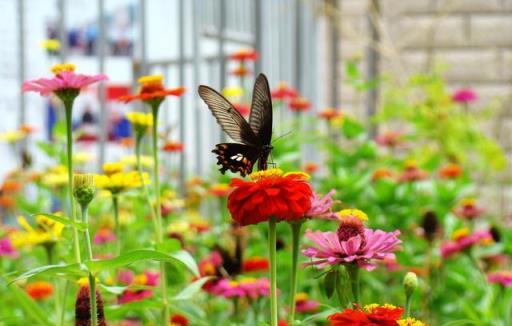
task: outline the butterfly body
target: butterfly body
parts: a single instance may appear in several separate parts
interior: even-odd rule
[[[256,80],[254,87],[251,111],[248,123],[231,103],[220,94],[208,86],[199,86],[199,94],[208,106],[208,107],[225,133],[239,143],[225,143],[217,144],[212,152],[217,155],[217,164],[221,166],[220,170],[223,174],[228,170],[235,173],[239,173],[243,176],[251,173],[257,160],[258,162],[258,170],[263,170],[267,168],[267,164],[268,158],[273,148],[271,144],[272,124],[272,107],[270,91],[267,78],[261,73]]]

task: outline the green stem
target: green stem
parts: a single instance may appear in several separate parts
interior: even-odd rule
[[[154,170],[154,186],[156,221],[156,229],[157,245],[161,245],[163,242],[163,230],[162,232],[163,225],[161,213],[160,184],[159,176],[158,145],[158,115],[160,102],[151,105],[153,117],[152,136],[152,153],[154,162],[153,166]],[[165,262],[161,261],[160,264],[160,283],[162,299],[162,325],[167,326],[169,322],[169,305],[167,293],[167,279],[166,275]]]
[[[290,289],[291,291],[289,307],[289,325],[293,326],[295,319],[295,310],[296,306],[295,301],[297,286],[298,259],[299,251],[300,238],[300,234],[302,223],[302,221],[299,222],[291,223],[292,235],[292,266],[291,285]]]
[[[350,264],[352,265],[347,265],[347,270],[350,280],[352,292],[353,293],[354,301],[356,304],[360,304],[360,291],[359,282],[360,284],[359,275],[359,267],[355,264]]]
[[[95,276],[91,273],[89,273],[89,294],[90,298],[91,326],[98,326],[97,314],[96,291]],[[89,261],[93,261],[93,256],[91,240],[89,228],[88,209],[87,205],[82,205],[81,209],[82,219],[86,226],[84,234],[88,259]],[[114,209],[117,210],[117,197],[114,196],[116,204],[114,204]]]
[[[115,228],[116,237],[116,241],[115,256],[119,256],[121,252],[121,233],[119,219],[119,206],[118,199],[117,195],[113,195],[112,200],[114,216]]]
[[[70,206],[70,211],[71,219],[75,222],[77,222],[75,211],[75,204],[73,194],[73,151],[72,128],[72,112],[73,100],[68,101],[64,101],[65,111],[66,126],[67,142],[67,163],[68,181]],[[76,261],[81,264],[80,250],[79,243],[78,230],[75,228],[73,228],[73,239],[75,254]]]
[[[405,310],[404,316],[407,317],[411,316],[410,315],[411,305],[412,300],[412,295],[406,295]]]
[[[156,215],[155,210],[152,204],[149,191],[148,186],[144,181],[144,177],[142,168],[141,159],[141,152],[142,136],[137,136],[136,139],[135,150],[137,170],[138,170],[139,176],[142,182],[143,192],[144,190],[144,195],[146,198],[147,203],[150,210],[151,217],[155,230],[157,227],[157,219]]]
[[[65,324],[65,316],[66,308],[65,310],[67,296],[69,288],[69,282],[70,281],[66,280],[64,288],[64,295],[62,299],[62,304],[60,313],[60,326],[64,326]]]
[[[269,248],[270,268],[270,281],[271,289],[270,298],[271,322],[271,326],[278,326],[278,317],[277,292],[277,288],[276,279],[277,275],[276,256],[276,219],[273,217],[269,219],[268,232],[268,244]]]

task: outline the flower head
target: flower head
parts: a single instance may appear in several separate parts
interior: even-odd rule
[[[231,191],[231,188],[229,184],[217,183],[219,184],[212,184],[208,189],[208,193],[215,197],[224,197],[228,196]]]
[[[231,70],[231,74],[235,76],[242,77],[249,75],[251,72],[252,71],[243,64],[239,65]]]
[[[455,231],[453,235],[453,240],[444,243],[441,247],[441,254],[443,258],[447,258],[453,255],[462,251],[467,250],[476,244],[481,243],[488,243],[492,241],[492,236],[489,231],[477,231],[471,234],[467,228],[463,228]]]
[[[243,116],[245,117],[249,116],[250,112],[251,109],[249,105],[242,103],[234,103],[233,105],[238,112]]]
[[[29,296],[33,298],[35,300],[41,300],[45,299],[49,297],[53,294],[53,287],[51,283],[44,281],[38,281],[30,283],[25,287],[25,290]]]
[[[398,321],[402,316],[404,309],[388,304],[382,305],[372,304],[364,307],[357,306],[355,309],[346,309],[342,312],[333,314],[327,317],[331,326],[396,326]]]
[[[425,322],[424,324],[423,322],[411,317],[406,317],[408,318],[398,320],[397,322],[397,326],[426,326]]]
[[[388,179],[393,177],[393,172],[390,170],[386,168],[379,168],[374,171],[372,175],[372,181],[377,181],[383,179]]]
[[[75,326],[82,326],[91,325],[90,292],[89,286],[85,285],[80,287],[79,292],[78,292],[75,305]],[[97,309],[97,317],[98,326],[107,326],[105,319],[104,312],[104,305],[102,297],[98,289],[95,292],[96,297]]]
[[[114,233],[111,229],[106,227],[101,227],[96,233],[93,240],[95,244],[102,244],[114,242],[116,239],[116,237]]]
[[[318,116],[322,119],[329,121],[333,119],[342,117],[343,115],[343,113],[338,110],[334,108],[326,108],[324,109],[318,113]]]
[[[263,296],[268,296],[270,291],[270,284],[267,278],[262,278],[258,279],[252,278],[243,278],[238,281],[231,280],[225,279],[221,279],[214,287],[212,291],[213,294],[225,297],[226,298],[249,298],[253,300],[257,299]]]
[[[291,98],[294,98],[298,96],[298,94],[296,90],[288,86],[287,83],[283,82],[279,82],[277,87],[271,91],[271,95],[272,99],[277,100],[283,100]]]
[[[98,175],[95,176],[95,181],[97,188],[108,190],[111,194],[115,195],[132,188],[136,188],[140,187],[144,184],[149,184],[149,176],[147,173],[143,173],[142,177],[138,172],[134,171],[128,172],[118,172],[110,174]]]
[[[440,177],[446,179],[455,179],[461,176],[463,171],[462,172],[462,168],[459,165],[454,163],[451,163],[447,165],[442,167],[438,172]]]
[[[478,95],[474,90],[467,88],[461,88],[454,92],[452,96],[452,100],[457,103],[465,104],[473,102],[477,100],[478,100]]]
[[[305,215],[306,217],[327,219],[334,220],[338,220],[338,214],[332,211],[332,207],[335,202],[332,198],[336,192],[336,190],[332,188],[323,198],[314,192],[311,203],[311,208],[307,211]]]
[[[512,286],[512,272],[510,271],[499,271],[497,272],[489,273],[487,276],[488,282],[491,283],[495,284],[499,284],[506,288]]]
[[[243,226],[267,221],[273,217],[280,221],[290,221],[302,218],[311,207],[311,200],[313,193],[310,184],[306,181],[307,177],[304,173],[290,173],[284,174],[282,170],[278,169],[270,169],[263,171],[255,172],[250,175],[250,181],[246,181],[241,179],[232,179],[231,186],[234,188],[228,198],[228,208],[234,220]]]
[[[104,80],[108,80],[107,76],[102,74],[89,76],[90,75],[76,74],[74,71],[76,67],[72,64],[64,63],[66,64],[60,64],[54,65],[51,69],[55,76],[52,78],[43,78],[24,82],[22,88],[23,91],[32,91],[40,93],[43,96],[47,96],[51,94],[57,95],[61,100],[66,101],[74,99],[82,89],[95,83]]]
[[[401,143],[403,142],[403,133],[399,131],[388,131],[384,133],[379,135],[375,138],[375,141],[378,145],[386,147],[395,147]]]
[[[163,145],[162,150],[168,153],[178,153],[183,152],[184,146],[182,143],[178,142],[170,141],[168,141]]]
[[[297,293],[295,300],[295,304],[296,310],[299,313],[309,313],[314,312],[319,309],[319,304],[317,301],[310,299],[307,293]]]
[[[62,236],[62,232],[64,228],[64,224],[55,221],[43,215],[38,215],[36,218],[36,224],[34,227],[30,225],[24,217],[20,216],[18,218],[18,224],[25,230],[21,231],[13,232],[10,236],[12,243],[16,248],[25,245],[52,245],[58,241]]]
[[[484,209],[480,208],[477,204],[476,199],[472,198],[464,198],[460,203],[459,207],[454,210],[455,215],[457,215],[457,216],[468,220],[472,220],[482,215],[485,211]]]
[[[254,272],[267,271],[269,267],[269,260],[263,257],[252,257],[250,258],[244,259],[242,269],[243,272],[246,273]]]
[[[56,54],[60,49],[61,45],[59,40],[57,39],[47,39],[41,42],[41,47],[45,50],[50,54]]]
[[[73,194],[78,203],[83,206],[87,206],[91,202],[94,197],[95,188],[94,187],[94,176],[91,174],[75,174],[73,180],[73,184],[74,188],[73,190]]]
[[[0,259],[3,257],[17,258],[18,257],[18,253],[14,247],[13,246],[9,238],[5,237],[6,238],[0,239]]]
[[[253,49],[247,48],[243,49],[238,50],[230,55],[229,57],[231,60],[242,61],[256,61],[259,57],[259,55],[257,51]]]
[[[175,96],[181,96],[185,91],[185,87],[180,87],[169,89],[165,89],[163,82],[163,75],[149,75],[147,76],[143,76],[138,79],[138,83],[140,84],[140,89],[138,94],[122,96],[118,99],[123,102],[128,103],[134,100],[140,100],[152,106],[154,105],[158,106],[165,98],[165,97],[170,95]]]
[[[183,315],[175,313],[171,316],[170,321],[171,325],[169,326],[189,326],[189,322],[187,318]]]
[[[337,232],[307,231],[305,235],[317,245],[308,247],[302,253],[308,257],[315,259],[305,265],[315,265],[318,269],[331,265],[356,263],[360,267],[370,271],[377,266],[371,261],[376,260],[382,260],[388,257],[393,257],[396,250],[401,242],[398,238],[400,231],[386,232],[379,230],[373,230],[362,227],[362,222],[358,218],[350,217],[346,217],[340,225]]]
[[[153,114],[151,113],[135,112],[128,112],[127,114],[126,112],[126,117],[131,124],[132,124],[136,137],[140,138],[144,135],[153,124]]]
[[[400,176],[399,179],[402,182],[409,182],[420,181],[426,179],[428,176],[427,172],[418,167],[416,162],[414,161],[409,161],[405,162],[405,169]]]
[[[289,108],[292,112],[303,112],[307,111],[311,108],[311,104],[307,98],[299,96],[298,96],[291,99],[290,100],[288,104]]]

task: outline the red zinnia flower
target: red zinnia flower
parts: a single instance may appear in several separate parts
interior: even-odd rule
[[[175,313],[177,314],[173,314],[170,320],[172,326],[187,326],[189,325],[189,321],[188,320],[184,315],[179,314]]]
[[[311,174],[315,173],[318,169],[318,164],[317,164],[314,162],[306,162],[304,165],[304,171],[309,174]]]
[[[241,115],[245,117],[249,115],[250,113],[250,106],[246,104],[240,103],[234,103],[233,106],[238,110]]]
[[[250,272],[267,271],[269,267],[269,262],[266,258],[260,257],[252,257],[245,260],[244,259],[243,266],[243,272],[249,273]]]
[[[279,221],[285,220],[290,221],[302,218],[310,208],[313,195],[312,189],[306,180],[306,175],[302,173],[291,173],[285,174],[279,169],[268,169],[270,170],[256,172],[250,175],[251,181],[247,181],[240,179],[232,179],[231,185],[234,189],[228,198],[228,208],[234,220],[243,226],[268,221],[271,217],[275,217]]]
[[[386,178],[390,178],[394,175],[393,174],[389,169],[384,168],[380,168],[380,169],[375,170],[372,175],[372,180],[375,181]]]
[[[232,70],[231,69],[231,74],[236,76],[241,77],[249,75],[251,72],[251,70],[244,65],[240,65],[238,66]]]
[[[375,141],[378,145],[386,147],[394,147],[398,145],[403,142],[403,136],[402,132],[396,131],[388,131],[384,133],[379,135],[375,138]]]
[[[420,181],[425,179],[428,177],[428,173],[417,166],[416,162],[412,161],[408,161],[405,165],[405,169],[402,173],[399,178],[399,181],[404,182],[409,182]]]
[[[53,288],[52,284],[49,283],[44,281],[37,281],[27,285],[25,289],[29,296],[33,298],[35,300],[40,300],[45,299],[51,296],[53,292]]]
[[[184,148],[184,146],[183,144],[178,142],[169,141],[167,142],[166,142],[162,148],[163,151],[171,153],[174,152],[182,152]]]
[[[278,87],[271,91],[271,95],[272,99],[277,100],[283,100],[287,98],[293,98],[297,96],[298,96],[298,94],[296,90],[290,87],[284,82],[279,82]]]
[[[311,108],[311,104],[308,100],[307,98],[302,97],[298,96],[291,99],[289,103],[289,107],[291,111],[296,112],[300,112],[307,111]]]
[[[163,82],[163,76],[159,75],[153,75],[149,76],[144,76],[138,79],[138,83],[142,85],[138,94],[128,95],[122,96],[118,98],[118,100],[126,103],[130,102],[134,100],[140,100],[144,102],[151,103],[155,102],[160,103],[165,97],[170,95],[177,96],[181,96],[185,91],[185,87],[180,87],[169,89],[165,89]]]
[[[439,175],[441,178],[450,179],[455,179],[461,176],[462,174],[462,168],[458,165],[454,163],[450,163],[439,170]]]
[[[229,56],[230,59],[240,61],[256,61],[259,57],[259,55],[257,51],[249,48],[250,49],[241,49],[235,52]]]
[[[343,115],[342,112],[339,111],[333,108],[325,108],[325,109],[319,112],[318,115],[319,117],[328,121],[332,119],[340,117]]]
[[[346,309],[342,312],[333,314],[328,317],[331,326],[394,326],[398,325],[397,322],[401,317],[404,309],[387,304],[382,306],[375,304],[364,306],[364,309],[358,306],[356,309]]]

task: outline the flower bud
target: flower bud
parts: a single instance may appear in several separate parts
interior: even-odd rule
[[[413,272],[408,272],[405,276],[403,282],[404,289],[406,294],[406,296],[411,296],[415,289],[417,288],[418,284],[418,280],[417,275]]]
[[[94,178],[92,174],[75,174],[73,179],[74,185],[73,194],[78,203],[82,206],[87,206],[91,202],[94,197],[95,188],[94,187]]]
[[[91,318],[90,291],[88,285],[84,286],[81,286],[77,296],[75,307],[75,326],[91,326]],[[107,325],[104,314],[104,307],[102,298],[99,291],[96,290],[97,317],[98,326],[105,326]]]

